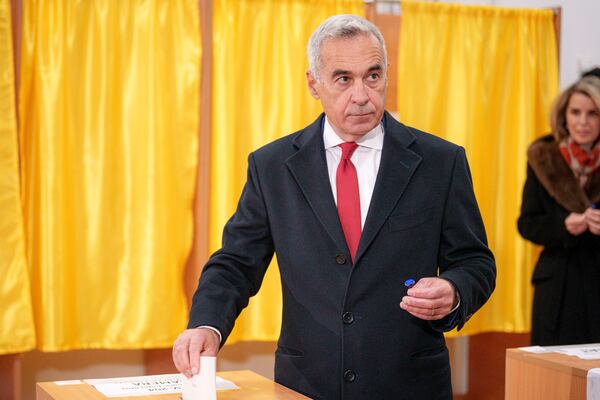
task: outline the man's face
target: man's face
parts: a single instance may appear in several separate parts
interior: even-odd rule
[[[387,86],[383,52],[376,38],[371,35],[360,34],[349,38],[331,38],[324,41],[321,47],[320,82],[315,79],[311,72],[307,72],[307,77],[309,89],[314,98],[321,100],[323,109],[337,135],[345,141],[356,141],[375,127],[381,120],[385,105],[385,94]]]

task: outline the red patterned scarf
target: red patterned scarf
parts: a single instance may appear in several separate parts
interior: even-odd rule
[[[589,178],[600,165],[600,139],[589,150],[576,143],[571,137],[567,137],[560,142],[559,147],[561,154],[573,172],[578,181],[580,186],[583,187]]]

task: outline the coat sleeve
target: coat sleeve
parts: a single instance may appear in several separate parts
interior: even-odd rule
[[[572,247],[576,245],[578,241],[577,237],[570,234],[565,227],[564,221],[567,217],[569,212],[557,206],[556,202],[550,197],[537,178],[532,168],[528,164],[527,171],[527,176],[523,191],[521,210],[517,223],[518,229],[522,237],[534,243],[547,247]]]
[[[193,297],[188,326],[192,328],[205,325],[217,328],[222,336],[222,344],[224,344],[234,325],[235,320],[243,309],[248,305],[249,298],[258,292],[267,268],[274,254],[274,247],[265,206],[260,187],[260,183],[253,155],[251,154],[248,161],[248,176],[235,212],[223,229],[222,248],[214,253],[205,265],[196,291]]]
[[[461,304],[456,311],[445,318],[431,325],[435,330],[447,331],[457,327],[461,329],[464,324],[487,300],[495,288],[496,268],[493,253],[489,250],[484,226],[474,194],[470,172],[463,148],[458,148],[456,152],[451,180],[447,192],[442,225],[440,245],[438,253],[438,264],[441,277],[451,282],[459,293]]]

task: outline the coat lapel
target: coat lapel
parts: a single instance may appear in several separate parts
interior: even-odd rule
[[[418,154],[408,148],[415,139],[406,127],[395,120],[386,112],[384,118],[384,124],[385,134],[380,165],[371,202],[357,251],[355,264],[359,261],[380,230],[400,198],[422,159]]]
[[[315,214],[340,251],[349,254],[339,219],[329,179],[322,135],[322,126],[324,113],[315,122],[303,130],[301,134],[295,139],[294,144],[299,150],[286,160],[286,164]]]
[[[370,206],[355,259],[356,264],[372,242],[397,203],[422,159],[419,155],[408,148],[415,138],[405,127],[386,113],[384,119],[385,136],[380,165]],[[329,180],[322,136],[323,115],[305,129],[293,143],[299,150],[286,160],[286,164],[315,214],[340,251],[349,252],[340,223]]]

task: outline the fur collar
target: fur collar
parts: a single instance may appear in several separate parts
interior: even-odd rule
[[[568,211],[572,212],[583,213],[592,203],[600,201],[600,170],[597,170],[588,181],[583,189],[578,184],[573,173],[570,168],[564,160],[559,150],[558,144],[552,135],[548,135],[538,139],[531,144],[527,153],[529,164],[542,185],[553,199],[560,205]]]

